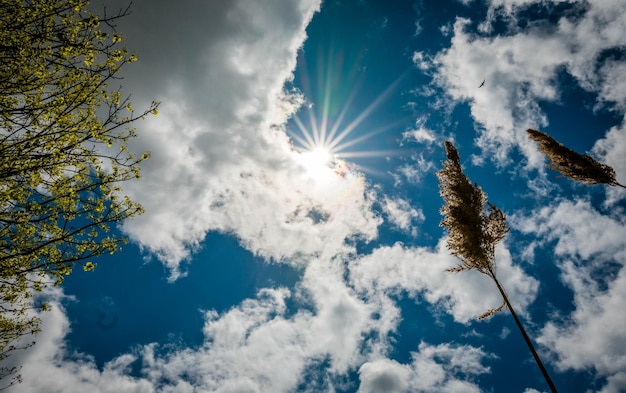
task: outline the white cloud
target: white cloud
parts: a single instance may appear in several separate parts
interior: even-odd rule
[[[607,103],[610,107],[614,105],[616,109],[623,113],[626,109],[626,98],[623,96],[626,91],[626,82],[623,77],[626,73],[626,65],[623,61],[607,60],[598,71],[598,75],[596,77],[600,83],[599,84],[599,92],[600,104]]]
[[[340,375],[360,364],[359,372],[361,381],[359,392],[434,392],[476,392],[481,391],[471,380],[474,376],[489,372],[489,368],[482,365],[482,359],[491,356],[476,347],[445,344],[434,346],[422,343],[412,355],[412,364],[402,365],[392,360],[378,358],[369,361],[354,347],[347,348],[343,339],[353,337],[359,341],[363,331],[359,329],[342,337],[344,325],[354,324],[353,306],[337,301],[328,314],[322,310],[319,314],[299,313],[291,318],[284,318],[285,298],[290,294],[284,290],[262,290],[257,299],[250,299],[221,316],[209,311],[204,331],[207,341],[199,349],[181,349],[165,354],[153,343],[137,350],[135,355],[125,354],[109,362],[100,371],[90,358],[66,352],[62,339],[67,332],[68,322],[61,308],[56,305],[44,318],[48,334],[40,338],[41,342],[30,351],[23,368],[24,382],[13,389],[17,392],[123,392],[150,393],[158,391],[164,393],[205,391],[224,392],[285,392],[294,391],[307,367],[315,367],[317,361],[330,355],[332,366],[324,371],[333,375]],[[141,377],[129,377],[130,365],[137,361],[141,361]],[[350,355],[343,360],[338,354]],[[334,340],[323,340],[334,335]]]
[[[289,293],[285,290],[262,290],[256,299],[249,299],[221,316],[213,312],[208,312],[204,330],[206,344],[197,350],[187,349],[179,350],[164,356],[158,354],[156,346],[146,346],[143,351],[144,373],[152,380],[167,380],[161,391],[178,391],[179,385],[189,385],[201,390],[224,392],[235,391],[265,391],[286,392],[294,388],[305,365],[307,336],[301,330],[311,319],[310,315],[302,314],[291,320],[286,320],[283,316],[285,312],[285,300]]]
[[[435,164],[431,161],[425,159],[423,153],[411,155],[410,162],[397,167],[395,171],[392,175],[394,178],[394,184],[396,187],[402,184],[404,179],[410,184],[416,185],[420,184],[425,175],[435,168]],[[412,139],[412,136],[404,134],[404,140],[407,140],[407,137]],[[428,143],[431,144],[432,140]]]
[[[432,58],[424,53],[425,52],[417,51],[413,53],[412,59],[413,63],[421,70],[425,72],[430,70],[432,67]]]
[[[373,316],[377,306],[365,303],[346,284],[344,278],[344,265],[334,258],[315,260],[309,264],[295,296],[308,306],[292,314],[287,311],[286,300],[293,295],[286,289],[261,289],[255,299],[248,299],[221,315],[211,311],[206,312],[203,331],[205,338],[204,344],[197,348],[174,348],[152,344],[140,347],[109,362],[100,371],[92,359],[86,355],[68,352],[63,341],[69,330],[69,322],[62,309],[56,302],[51,312],[43,315],[43,333],[37,337],[38,344],[14,359],[23,365],[24,382],[16,388],[18,392],[145,392],[181,392],[204,391],[227,392],[243,391],[260,392],[293,392],[305,373],[326,361],[323,372],[331,376],[343,375],[356,368],[372,356],[380,356],[387,350],[384,341],[391,326]],[[128,376],[132,364],[141,369],[139,378]],[[366,343],[364,337],[376,332]]]
[[[373,307],[360,300],[343,282],[343,267],[334,260],[323,261],[319,260],[308,265],[307,270],[296,295],[300,301],[309,302],[312,311],[301,310],[292,315],[288,315],[285,302],[291,293],[284,289],[262,289],[256,299],[249,299],[222,315],[208,311],[204,329],[205,344],[199,348],[178,350],[165,356],[159,355],[154,346],[146,346],[143,351],[144,371],[149,380],[156,381],[168,380],[172,382],[160,387],[160,391],[178,391],[178,385],[187,384],[198,390],[222,392],[241,391],[268,392],[287,392],[295,390],[304,374],[325,360],[329,362],[322,371],[330,376],[343,374],[361,364],[375,345],[362,347],[363,337],[376,328],[376,321],[372,320]]]
[[[604,215],[593,209],[588,201],[582,200],[569,201],[565,200],[557,204],[547,206],[536,211],[530,217],[518,216],[512,217],[511,221],[513,226],[522,232],[535,234],[541,237],[535,242],[542,245],[548,242],[556,240],[554,250],[557,256],[587,260],[597,263],[603,263],[615,259],[623,259],[624,245],[626,230],[624,224],[624,218],[617,218]]]
[[[624,153],[626,150],[626,117],[620,126],[613,127],[607,133],[604,138],[597,141],[593,148],[593,153],[600,157],[601,161],[611,166],[615,170],[617,181],[626,186],[626,156]],[[613,204],[626,197],[626,189],[615,187],[607,187],[608,203]]]
[[[384,196],[381,204],[384,212],[392,226],[393,226],[403,231],[408,232],[413,236],[417,236],[417,229],[415,225],[423,221],[425,219],[423,212],[412,207],[410,203],[406,200],[399,198],[394,199]]]
[[[419,20],[418,19],[415,23],[415,29],[414,36],[417,36],[421,34],[423,30],[423,26],[421,25],[421,21]]]
[[[491,308],[497,307],[502,303],[502,299],[494,283],[486,276],[474,271],[452,274],[445,272],[446,268],[454,266],[459,262],[450,255],[445,245],[445,240],[441,240],[435,251],[424,248],[406,248],[399,244],[389,247],[382,247],[350,264],[350,278],[356,289],[368,297],[375,298],[382,304],[387,295],[405,291],[412,297],[422,296],[429,302],[440,307],[453,316],[457,322],[467,323]],[[526,308],[535,298],[539,284],[534,278],[527,276],[519,266],[512,265],[511,256],[506,248],[498,246],[496,263],[500,279],[517,311],[523,313]]]
[[[541,335],[537,340],[556,355],[559,369],[594,370],[600,376],[607,377],[608,382],[603,391],[614,392],[626,390],[626,333],[623,328],[626,324],[626,315],[620,311],[626,301],[626,223],[624,217],[611,217],[594,210],[588,201],[573,201],[562,201],[541,209],[530,216],[515,219],[515,226],[524,232],[532,233],[541,239],[540,244],[555,241],[554,250],[557,265],[561,271],[561,280],[573,291],[575,310],[569,315],[558,315],[543,328]]]
[[[403,133],[403,141],[414,141],[418,143],[423,143],[430,144],[436,140],[434,131],[431,130],[425,127],[426,118],[421,118],[416,121],[416,125],[415,129],[408,130]],[[413,57],[413,61],[416,62],[417,52]]]
[[[602,389],[599,393],[619,393],[623,391],[626,384],[626,373],[621,372],[610,376],[607,379],[607,383]]]
[[[507,163],[511,149],[518,147],[527,158],[529,167],[538,168],[542,163],[542,158],[525,135],[526,128],[541,128],[549,122],[540,106],[540,101],[559,101],[560,92],[556,77],[559,71],[565,70],[571,74],[584,89],[597,94],[598,102],[623,111],[626,94],[625,85],[619,81],[626,79],[626,69],[618,62],[608,59],[602,59],[602,54],[609,49],[620,48],[626,40],[626,17],[623,12],[623,2],[595,0],[584,3],[586,7],[577,18],[561,17],[557,25],[550,27],[539,22],[532,23],[505,36],[487,36],[470,33],[468,27],[469,20],[458,19],[455,24],[451,47],[435,56],[433,64],[438,69],[435,80],[453,99],[469,102],[472,116],[479,125],[477,142],[484,155],[501,164]],[[491,1],[491,8],[504,10],[513,17],[520,7],[528,5],[531,1]],[[486,80],[485,86],[479,89],[482,79]]]
[[[139,347],[108,362],[100,370],[89,356],[68,351],[64,341],[70,328],[69,322],[62,308],[55,301],[51,312],[43,314],[43,333],[37,338],[38,344],[14,359],[23,365],[24,382],[15,388],[15,392],[133,392],[137,393],[214,391],[219,392],[293,392],[307,373],[324,373],[328,391],[350,371],[361,369],[361,391],[375,391],[382,386],[413,391],[478,391],[471,377],[489,371],[480,361],[488,355],[478,348],[445,344],[434,346],[422,344],[416,349],[410,365],[400,365],[390,360],[383,360],[390,350],[389,333],[395,330],[400,320],[399,310],[394,302],[384,294],[389,288],[381,286],[371,287],[365,298],[346,281],[346,256],[325,256],[308,263],[303,279],[293,293],[285,288],[262,289],[255,298],[249,299],[221,314],[211,311],[205,312],[204,343],[197,348],[178,348],[151,344]],[[287,302],[291,298],[306,307],[288,311]],[[511,286],[513,298],[517,297],[516,287]],[[140,373],[130,377],[131,368]]]
[[[125,90],[132,92],[136,107],[155,98],[163,102],[158,116],[137,124],[139,136],[130,147],[136,151],[151,150],[152,157],[143,168],[140,182],[125,185],[127,192],[147,209],[145,215],[125,223],[123,229],[149,253],[157,255],[171,270],[173,279],[184,272],[179,264],[201,245],[207,231],[218,230],[236,234],[244,247],[265,258],[302,264],[306,270],[295,295],[284,289],[266,289],[223,314],[206,312],[205,343],[198,348],[173,348],[148,345],[114,359],[100,371],[91,357],[69,352],[63,343],[70,327],[61,307],[44,316],[44,333],[38,337],[39,343],[24,354],[24,381],[18,392],[83,391],[151,392],[234,391],[283,392],[293,391],[306,371],[328,361],[327,375],[344,374],[361,364],[372,354],[379,356],[386,351],[386,335],[399,319],[383,320],[372,316],[378,305],[366,304],[344,281],[344,264],[333,256],[354,250],[344,244],[346,238],[373,239],[382,220],[372,211],[374,193],[367,193],[364,177],[340,168],[321,168],[313,174],[300,160],[300,153],[294,152],[283,128],[286,120],[302,100],[300,94],[284,92],[284,84],[293,76],[297,53],[305,38],[305,28],[319,6],[319,0],[221,1],[198,2],[183,0],[174,7],[168,2],[137,2],[131,16],[118,27],[126,33],[128,47],[140,49],[140,61],[126,73]],[[293,295],[310,307],[288,314],[285,301]],[[142,371],[138,378],[128,376],[130,364]]]
[[[556,353],[559,359],[557,365],[562,369],[572,369],[579,370],[594,369],[600,376],[611,376],[626,372],[626,334],[623,328],[626,324],[626,316],[621,312],[615,311],[622,309],[626,299],[626,272],[622,266],[618,275],[609,285],[606,291],[600,290],[595,282],[589,276],[590,271],[570,262],[565,262],[560,265],[564,281],[575,291],[575,300],[576,310],[566,319],[566,323],[551,322],[546,325],[538,341]],[[626,390],[626,383],[620,387]]]
[[[341,250],[345,239],[360,236],[366,240],[374,237],[380,221],[371,210],[372,202],[365,191],[364,178],[344,170],[341,174],[329,169],[322,178],[302,165],[283,128],[287,119],[303,101],[298,92],[284,92],[284,84],[293,77],[297,53],[306,38],[305,28],[321,4],[319,0],[274,0],[261,3],[249,0],[196,2],[185,0],[173,10],[168,2],[136,3],[129,21],[120,21],[120,30],[125,32],[129,47],[140,49],[140,60],[135,67],[129,67],[124,86],[137,102],[162,101],[159,116],[137,124],[139,137],[131,143],[134,151],[150,150],[153,156],[143,167],[141,181],[125,185],[125,190],[146,209],[146,214],[124,223],[123,229],[150,254],[155,255],[171,269],[173,279],[185,272],[179,265],[201,246],[206,233],[213,230],[229,232],[240,238],[242,245],[263,258],[299,264],[326,249]],[[176,25],[177,29],[164,29],[163,25]]]
[[[34,337],[27,336],[22,338],[25,343],[35,339],[36,345],[24,351],[17,351],[7,360],[23,367],[19,370],[24,382],[11,387],[10,391],[18,393],[32,393],[36,392],[47,393],[81,393],[85,392],[102,393],[153,393],[157,391],[149,380],[135,378],[128,375],[130,365],[138,358],[132,354],[125,354],[107,362],[101,370],[97,368],[92,358],[83,354],[72,354],[67,348],[64,340],[70,329],[70,324],[64,310],[58,302],[62,296],[57,290],[56,296],[50,301],[51,311],[39,314],[42,320],[42,332]]]
[[[452,25],[450,24],[444,24],[446,25],[442,25],[439,30],[443,36],[449,36],[452,31]]]
[[[488,7],[486,20],[479,25],[479,30],[486,32],[492,32],[494,28],[494,23],[499,19],[509,20],[508,29],[515,29],[517,20],[516,13],[532,5],[540,4],[546,7],[552,7],[560,3],[570,2],[567,0],[552,0],[548,1],[538,0],[488,0],[487,3],[489,7]]]
[[[397,168],[397,172],[401,175],[411,184],[420,184],[425,175],[434,168],[433,162],[427,160],[421,155],[413,157],[413,164],[406,164],[401,166]]]
[[[468,21],[460,18],[455,24],[452,46],[435,57],[435,63],[438,68],[438,80],[454,100],[470,100],[471,114],[481,126],[478,145],[497,162],[507,162],[508,153],[514,145],[526,146],[526,151],[530,156],[533,151],[524,132],[529,127],[537,128],[546,124],[546,120],[535,100],[540,99],[552,100],[557,98],[557,92],[553,80],[555,68],[537,66],[536,58],[546,63],[550,59],[562,59],[567,55],[546,37],[538,37],[522,35],[484,39],[474,37],[465,31]],[[534,159],[535,166],[541,162],[536,152]],[[478,87],[484,79],[486,84],[481,88]]]
[[[412,364],[403,365],[393,360],[387,359],[379,359],[366,363],[359,369],[360,381],[359,393],[392,393],[415,392],[480,392],[481,390],[476,384],[470,381],[474,376],[490,372],[489,368],[482,365],[482,360],[490,356],[477,347],[445,344],[432,345],[421,343],[417,352],[412,352]]]
[[[361,382],[358,393],[401,393],[408,391],[408,382],[411,372],[410,368],[395,361],[388,359],[382,359],[366,363],[360,367],[359,372]]]

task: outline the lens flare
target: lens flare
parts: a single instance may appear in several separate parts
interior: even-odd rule
[[[375,170],[357,164],[351,160],[372,157],[385,157],[401,155],[401,150],[359,150],[370,138],[406,122],[405,118],[391,124],[386,124],[373,129],[363,128],[372,123],[367,121],[398,86],[404,75],[400,76],[360,111],[355,112],[352,108],[354,99],[358,94],[358,82],[351,91],[345,88],[346,78],[339,78],[335,75],[336,67],[331,66],[330,60],[323,77],[324,85],[319,91],[320,108],[314,108],[312,104],[306,106],[293,116],[291,125],[287,130],[294,144],[294,149],[300,163],[309,175],[318,178],[326,175],[343,174],[352,169],[378,175]],[[309,85],[307,76],[305,71],[302,76],[305,95]],[[301,68],[307,70],[303,63]]]
[[[308,151],[299,152],[297,160],[309,176],[320,181],[333,175],[332,163],[333,157],[328,148],[322,146],[318,146]]]

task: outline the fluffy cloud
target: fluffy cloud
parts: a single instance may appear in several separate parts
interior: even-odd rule
[[[411,374],[411,370],[408,366],[402,365],[395,361],[387,359],[381,359],[379,360],[366,363],[359,368],[360,382],[359,393],[384,393],[382,392],[397,393],[406,392],[408,388],[408,380]]]
[[[169,381],[160,391],[180,391],[181,386],[192,386],[198,389],[220,392],[249,391],[256,392],[286,392],[295,390],[305,374],[323,362],[328,362],[324,369],[330,376],[341,375],[361,364],[375,345],[363,346],[363,337],[376,328],[375,321],[371,318],[374,308],[359,299],[343,282],[343,268],[334,261],[317,260],[309,265],[296,295],[299,300],[310,305],[311,311],[302,309],[290,316],[285,302],[292,294],[284,289],[262,289],[255,299],[249,299],[222,315],[208,311],[204,328],[205,343],[201,348],[177,350],[164,356],[158,354],[156,346],[146,346],[143,351],[143,371],[150,381]]]
[[[124,88],[133,94],[136,105],[155,99],[162,101],[159,115],[137,124],[139,137],[131,143],[134,151],[150,150],[153,158],[143,165],[141,181],[125,185],[125,191],[144,206],[146,214],[123,224],[123,229],[151,255],[155,255],[171,269],[173,279],[185,273],[180,264],[200,247],[208,231],[217,230],[236,234],[243,246],[264,258],[298,264],[326,249],[341,250],[345,238],[374,238],[380,221],[373,213],[363,178],[346,170],[328,167],[313,171],[303,163],[302,154],[294,151],[284,129],[285,123],[304,101],[299,93],[285,90],[285,83],[293,78],[297,52],[306,38],[305,29],[320,5],[319,0],[274,0],[262,3],[247,0],[196,2],[185,0],[173,9],[168,2],[137,2],[128,20],[121,20],[119,28],[124,31],[130,48],[141,48],[140,61],[128,70]],[[171,23],[177,29],[163,29]]]
[[[5,361],[22,367],[19,372],[23,378],[23,382],[12,387],[10,391],[21,392],[78,393],[82,392],[107,393],[153,393],[157,391],[151,381],[128,376],[131,364],[137,360],[137,356],[133,354],[125,354],[106,363],[102,369],[98,369],[92,358],[83,354],[73,354],[66,348],[65,337],[69,332],[70,324],[60,303],[63,294],[56,290],[50,304],[51,311],[40,314],[42,321],[42,332],[35,337],[23,337],[22,342],[29,342],[36,339],[37,344],[29,349],[16,352]]]
[[[616,172],[617,181],[626,186],[626,157],[623,152],[626,151],[626,118],[620,126],[612,127],[605,137],[597,141],[593,148],[593,152],[605,163],[613,167]],[[607,187],[608,204],[613,204],[619,200],[626,197],[626,190],[616,187]]]
[[[434,166],[433,162],[425,159],[422,155],[413,155],[411,158],[411,163],[409,163],[399,166],[392,175],[394,179],[394,185],[397,186],[401,185],[406,180],[408,183],[417,185],[421,183],[425,175],[433,170]]]
[[[435,346],[421,343],[418,352],[413,352],[411,365],[403,365],[395,361],[387,359],[380,359],[366,363],[360,368],[359,373],[361,382],[358,393],[392,393],[415,392],[481,392],[479,387],[466,379],[480,374],[487,373],[491,370],[482,365],[482,360],[490,356],[478,348],[467,346],[458,346],[447,344],[443,344]],[[460,375],[464,375],[464,379],[457,378]]]
[[[552,7],[561,3],[566,3],[570,0],[550,0],[550,2],[531,0],[489,0],[486,2],[488,5],[487,16],[485,21],[480,24],[479,29],[484,32],[492,32],[494,28],[494,23],[498,18],[510,21],[508,27],[514,29],[517,21],[516,14],[520,11],[539,3],[544,6]]]
[[[435,132],[425,127],[426,118],[421,118],[416,121],[416,125],[415,129],[408,130],[403,133],[403,141],[414,141],[418,143],[432,144],[436,140]],[[413,57],[413,60],[416,64],[423,61],[420,57],[421,54],[415,53]]]
[[[306,359],[306,337],[299,329],[308,322],[310,315],[301,315],[289,321],[284,319],[285,299],[289,294],[286,290],[262,290],[256,299],[250,299],[221,316],[209,311],[204,329],[206,344],[197,350],[187,349],[176,351],[165,356],[158,355],[156,346],[146,346],[143,351],[144,371],[151,380],[164,380],[168,381],[161,391],[179,391],[181,386],[191,386],[211,391],[227,392],[232,391],[271,391],[282,392],[292,390],[297,384]]]
[[[547,126],[548,121],[540,106],[540,101],[557,101],[560,94],[556,77],[563,69],[572,75],[584,89],[597,94],[598,104],[624,111],[626,92],[624,83],[626,68],[618,61],[604,55],[608,51],[621,47],[626,40],[626,18],[621,1],[609,1],[595,0],[571,5],[571,12],[564,14],[554,26],[539,22],[528,24],[523,28],[517,27],[507,36],[495,36],[472,33],[467,19],[458,19],[455,24],[451,47],[437,54],[432,60],[436,81],[453,99],[469,102],[472,115],[478,124],[479,135],[477,142],[485,156],[491,157],[499,164],[507,163],[510,150],[518,147],[527,158],[529,167],[540,167],[542,159],[525,135],[525,129]],[[490,10],[499,10],[514,19],[517,11],[536,1],[492,1]],[[423,67],[424,56],[417,56],[418,66]],[[485,87],[477,88],[482,80],[486,80]]]
[[[558,360],[558,368],[581,370],[594,369],[599,376],[607,377],[608,383],[603,390],[607,392],[616,392],[626,389],[624,376],[626,372],[626,334],[623,328],[626,324],[626,316],[619,311],[626,300],[626,269],[624,265],[626,258],[626,222],[623,217],[611,217],[595,210],[587,200],[563,201],[539,210],[530,216],[516,219],[516,227],[525,232],[532,233],[543,240],[531,246],[545,246],[545,242],[555,242],[554,250],[562,281],[573,291],[575,310],[569,315],[559,316],[545,326],[537,340],[553,351]]]
[[[459,274],[448,274],[444,269],[457,265],[456,259],[450,255],[445,245],[445,240],[441,240],[435,251],[425,248],[407,248],[399,244],[389,247],[381,247],[371,254],[353,262],[350,267],[351,279],[356,289],[366,296],[379,299],[382,305],[388,294],[399,293],[405,291],[414,297],[421,295],[429,302],[439,306],[454,317],[457,322],[467,323],[491,308],[497,307],[502,303],[502,299],[494,283],[486,276],[473,271]],[[496,254],[499,277],[517,311],[522,312],[534,300],[538,287],[538,282],[524,273],[520,267],[512,264],[511,255],[505,247],[498,247]]]
[[[360,370],[362,392],[374,392],[384,388],[400,391],[478,391],[471,381],[472,376],[490,371],[480,363],[488,355],[478,348],[445,344],[434,346],[422,343],[412,355],[412,363],[405,366],[384,358],[389,350],[387,339],[400,320],[394,304],[372,296],[365,299],[346,282],[346,266],[337,257],[317,259],[308,264],[302,280],[294,292],[281,288],[260,290],[255,298],[249,299],[221,314],[211,311],[205,312],[204,343],[196,348],[180,348],[151,344],[139,347],[108,362],[99,369],[93,359],[83,354],[69,352],[64,341],[69,329],[69,322],[59,302],[59,295],[52,303],[52,311],[43,315],[43,331],[34,347],[17,354],[13,361],[23,365],[24,382],[13,389],[17,392],[134,392],[138,393],[211,391],[218,392],[287,392],[297,390],[306,375],[324,372],[323,390],[332,391],[333,385],[350,371]],[[289,311],[290,299],[305,307]]]
[[[623,259],[626,230],[624,226],[624,218],[612,217],[601,213],[594,209],[588,201],[582,200],[569,201],[565,199],[559,203],[541,208],[528,217],[516,216],[512,218],[512,224],[522,232],[537,234],[539,239],[532,246],[542,245],[556,240],[554,250],[558,257],[571,257],[582,260],[588,260],[591,265],[609,261]]]
[[[424,216],[423,212],[412,207],[408,201],[400,198],[393,199],[385,196],[383,197],[382,206],[384,212],[387,216],[390,223],[398,229],[409,233],[413,236],[417,236],[417,228],[412,224],[421,222],[424,220]]]

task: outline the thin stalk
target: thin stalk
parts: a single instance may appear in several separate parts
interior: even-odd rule
[[[521,333],[533,356],[544,377],[546,381],[549,386],[552,393],[558,393],[556,387],[550,377],[537,352],[536,351],[534,346],[527,333],[510,302],[503,288],[494,274],[490,274],[496,284],[503,298],[505,303],[510,311]]]

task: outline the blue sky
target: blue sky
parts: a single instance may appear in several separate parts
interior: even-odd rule
[[[444,159],[443,140],[455,142],[465,171],[507,215],[511,231],[496,252],[498,274],[561,392],[618,392],[626,390],[626,201],[623,189],[578,185],[544,168],[544,159],[524,130],[539,128],[574,149],[613,166],[621,183],[626,183],[626,4],[623,0],[555,1],[509,0],[373,1],[259,0],[134,1],[133,14],[118,24],[130,48],[138,52],[140,61],[127,68],[123,85],[137,108],[161,100],[160,116],[139,122],[132,151],[152,151],[139,182],[125,185],[125,192],[144,205],[147,213],[116,228],[132,240],[122,252],[98,259],[95,272],[75,271],[62,286],[49,293],[54,308],[42,315],[43,329],[34,347],[11,358],[22,365],[23,383],[11,389],[16,392],[539,392],[549,391],[507,310],[483,322],[475,317],[502,302],[493,282],[476,272],[445,273],[456,262],[445,247],[445,232],[439,227],[441,200],[435,175]]]

